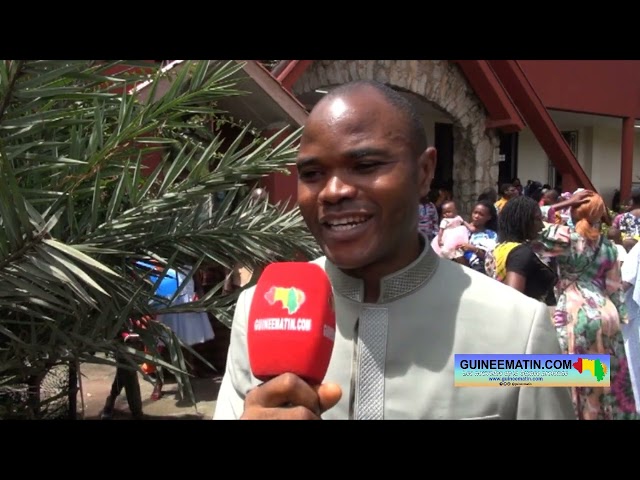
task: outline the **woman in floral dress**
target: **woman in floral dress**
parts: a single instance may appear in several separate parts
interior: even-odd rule
[[[563,352],[570,354],[610,354],[610,387],[571,387],[577,418],[586,420],[607,419],[640,419],[636,411],[620,323],[628,323],[628,318],[624,300],[620,268],[617,258],[617,250],[613,243],[599,233],[599,223],[606,213],[606,207],[601,197],[593,192],[583,191],[573,196],[572,214],[575,230],[563,225],[553,225],[544,230],[536,247],[542,254],[556,257],[560,276],[557,286],[557,305],[554,315],[554,320]]]

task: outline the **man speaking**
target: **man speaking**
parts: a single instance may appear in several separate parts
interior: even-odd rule
[[[454,354],[561,354],[546,306],[486,276],[448,260],[440,259],[417,230],[417,204],[428,192],[436,164],[436,150],[428,145],[421,119],[409,101],[389,87],[371,82],[356,82],[333,89],[311,111],[301,139],[298,160],[298,205],[306,223],[326,255],[314,261],[326,272],[333,290],[335,314],[335,337],[326,375],[321,383],[307,381],[283,368],[264,382],[253,375],[247,338],[249,318],[255,287],[242,292],[236,307],[226,368],[213,419],[575,419],[569,389],[561,387],[454,387]]]

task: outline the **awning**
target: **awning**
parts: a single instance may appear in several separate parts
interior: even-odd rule
[[[218,106],[234,117],[250,123],[256,128],[261,129],[275,125],[288,124],[296,128],[305,124],[308,113],[302,104],[271,75],[267,69],[258,62],[253,60],[233,60],[245,65],[230,78],[235,79],[237,89],[248,92],[246,95],[228,97],[219,100]],[[146,82],[134,88],[144,101],[146,92],[150,91],[149,87],[152,82]],[[164,78],[158,87],[156,95],[161,95],[167,91],[170,85],[170,79]],[[162,69],[166,70],[178,69],[183,66],[184,60],[175,60]]]

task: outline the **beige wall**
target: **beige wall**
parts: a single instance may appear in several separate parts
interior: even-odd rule
[[[547,157],[544,151],[536,139],[531,131],[527,129],[520,132],[518,138],[518,162],[517,175],[524,185],[529,180],[534,180],[539,181],[544,184],[548,182],[547,163]]]
[[[619,188],[620,180],[621,150],[621,129],[595,126],[578,128],[578,152],[577,159],[594,184],[595,188],[602,194],[606,201],[610,203],[615,189]],[[547,165],[548,157],[529,129],[520,132],[519,138],[518,165],[518,176],[524,184],[528,179],[540,181],[544,183],[549,182]],[[640,182],[640,129],[636,129],[634,144],[634,151],[633,182]]]

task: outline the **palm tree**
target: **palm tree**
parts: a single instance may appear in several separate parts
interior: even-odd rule
[[[253,202],[246,194],[251,185],[269,173],[285,170],[294,160],[299,129],[277,144],[278,134],[266,139],[245,125],[231,141],[211,132],[211,125],[229,122],[229,114],[216,107],[220,98],[241,95],[231,77],[243,66],[234,62],[187,61],[175,77],[152,64],[123,61],[0,61],[0,418],[18,414],[38,419],[43,405],[37,391],[45,374],[59,364],[76,368],[82,362],[112,362],[110,354],[122,351],[133,369],[143,360],[156,362],[176,372],[182,392],[192,395],[178,338],[156,321],[138,332],[146,345],[153,347],[160,336],[167,341],[171,362],[123,345],[114,339],[130,318],[170,311],[207,311],[229,324],[235,296],[222,294],[219,285],[195,303],[173,308],[154,295],[155,286],[135,262],[151,259],[163,267],[219,265],[228,268],[237,263],[265,263],[302,254],[313,257],[318,251],[297,211],[284,206]],[[27,388],[27,413],[16,410],[19,405],[6,401]],[[153,101],[142,101],[135,86],[147,81]],[[170,88],[161,96],[155,91],[161,79],[170,80]],[[146,159],[151,153],[160,156],[156,168],[148,169]]]

